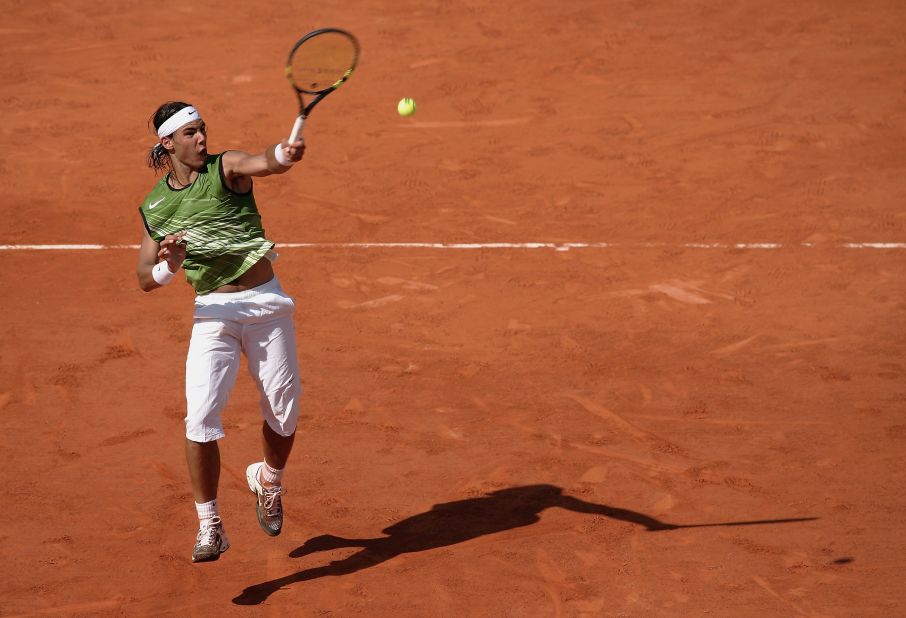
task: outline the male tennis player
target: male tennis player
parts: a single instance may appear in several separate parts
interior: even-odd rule
[[[305,146],[301,139],[289,145],[285,140],[257,155],[236,151],[208,154],[206,126],[197,110],[185,102],[166,102],[151,117],[160,141],[149,152],[148,165],[157,171],[168,170],[139,207],[145,228],[137,262],[138,285],[147,292],[169,284],[181,267],[196,293],[193,328],[186,363],[186,456],[200,525],[192,555],[193,562],[216,560],[229,546],[217,502],[220,460],[217,440],[225,436],[220,416],[236,378],[243,352],[261,395],[263,461],[251,464],[246,472],[249,487],[256,495],[256,511],[259,524],[270,537],[281,533],[283,518],[281,498],[283,471],[294,441],[301,391],[293,321],[294,301],[282,290],[272,267],[274,244],[266,238],[253,193],[252,178],[284,173],[303,156]]]

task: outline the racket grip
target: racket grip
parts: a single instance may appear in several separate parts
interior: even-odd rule
[[[303,115],[299,115],[296,120],[293,127],[291,134],[288,141],[291,144],[297,140],[300,133],[301,133],[306,117]]]

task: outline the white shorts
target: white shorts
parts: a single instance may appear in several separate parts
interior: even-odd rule
[[[209,442],[225,436],[220,416],[235,382],[240,364],[240,353],[246,354],[249,370],[259,389],[261,413],[272,430],[280,436],[291,436],[296,428],[301,388],[292,316],[295,306],[293,300],[283,291],[275,276],[270,282],[243,292],[206,294],[195,298],[194,324],[186,364],[186,438],[198,442]]]

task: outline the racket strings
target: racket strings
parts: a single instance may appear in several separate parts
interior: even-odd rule
[[[357,61],[358,49],[354,40],[348,34],[335,32],[327,32],[307,39],[294,50],[287,68],[287,76],[296,88],[305,92],[318,93],[339,85],[350,75]]]

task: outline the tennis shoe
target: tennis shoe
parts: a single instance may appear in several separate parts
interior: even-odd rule
[[[221,518],[215,516],[202,524],[197,534],[196,543],[193,550],[192,557],[192,562],[201,562],[217,560],[221,553],[225,552],[230,546]]]
[[[281,533],[283,522],[283,516],[281,495],[283,491],[281,484],[273,487],[264,487],[259,480],[259,471],[265,462],[257,462],[248,466],[246,472],[247,481],[251,491],[256,494],[256,513],[259,524],[263,531],[270,536],[276,536]]]

